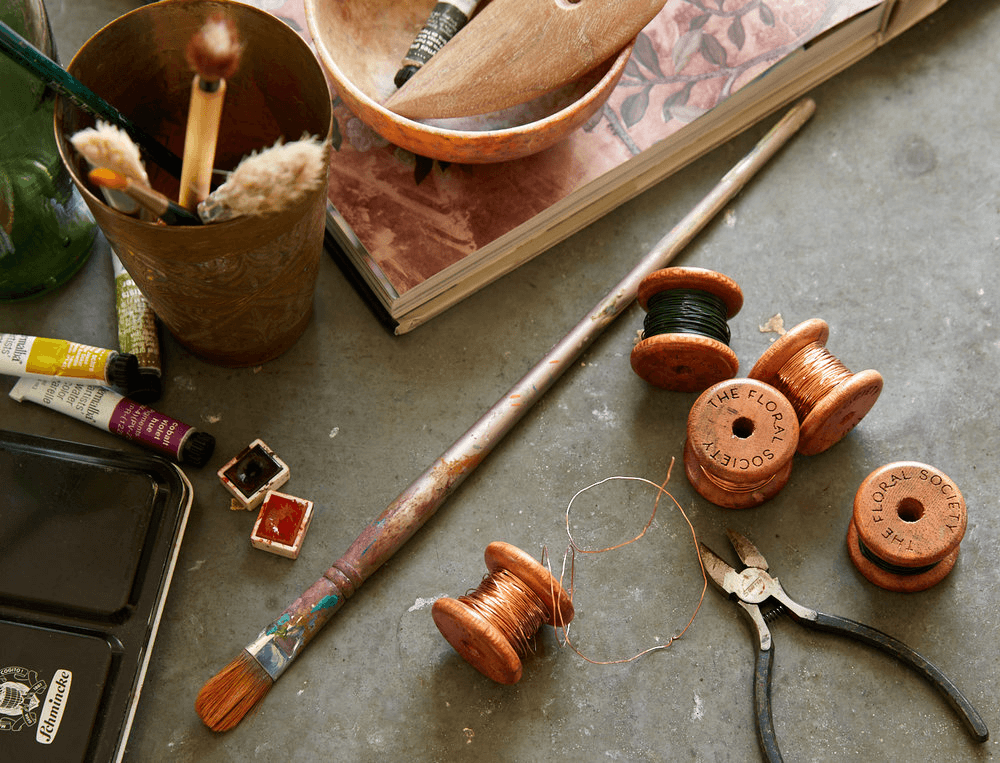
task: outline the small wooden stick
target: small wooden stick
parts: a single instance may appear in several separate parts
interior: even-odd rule
[[[219,732],[233,727],[256,704],[350,596],[417,531],[530,408],[575,361],[609,323],[631,304],[644,277],[670,262],[744,186],[815,111],[815,102],[806,98],[789,111],[680,223],[672,229],[617,286],[476,422],[400,494],[382,513],[372,520],[344,554],[227,666],[205,684],[198,696],[195,708],[206,725]]]
[[[226,89],[226,79],[234,74],[239,64],[241,48],[231,21],[220,15],[209,20],[192,39],[187,50],[187,61],[196,72],[193,79],[186,132],[178,203],[193,212],[199,203],[209,195],[218,135]]]

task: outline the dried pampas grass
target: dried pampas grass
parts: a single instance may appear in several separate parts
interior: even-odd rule
[[[199,204],[198,212],[204,222],[218,222],[238,216],[261,215],[281,211],[296,204],[322,184],[326,175],[327,147],[318,137],[308,135],[297,141],[283,143],[280,139],[273,146],[251,154],[243,158],[224,183]]]
[[[147,185],[149,180],[140,155],[140,150],[125,131],[109,123],[98,121],[96,127],[82,130],[75,133],[70,140],[75,149],[95,168],[106,168]]]
[[[94,128],[86,128],[77,132],[70,138],[70,142],[89,164],[91,169],[105,168],[116,172],[144,185],[150,184],[142,161],[139,148],[125,131],[112,124],[98,120]],[[100,188],[105,200],[109,205],[125,214],[135,214],[141,211],[136,201],[119,191],[105,188]]]

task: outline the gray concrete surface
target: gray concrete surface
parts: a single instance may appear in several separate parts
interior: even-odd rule
[[[632,373],[627,359],[643,313],[632,306],[536,406],[418,534],[355,595],[239,727],[222,735],[207,730],[192,709],[197,690],[344,551],[362,528],[591,308],[764,132],[760,125],[410,335],[396,338],[382,330],[330,260],[323,260],[312,322],[292,351],[263,367],[234,370],[206,365],[165,336],[166,392],[156,407],[215,434],[219,446],[208,468],[188,471],[197,494],[125,760],[130,761],[342,760],[483,761],[746,761],[759,759],[752,704],[753,642],[739,610],[710,587],[691,629],[669,648],[628,664],[593,665],[544,631],[518,685],[504,688],[478,675],[453,652],[431,623],[429,600],[473,588],[484,572],[483,549],[492,540],[507,540],[538,556],[544,546],[558,567],[567,544],[564,519],[568,501],[581,488],[615,474],[662,481],[671,458],[681,459],[686,415],[695,396],[652,389]],[[859,644],[775,621],[774,720],[786,760],[991,760],[997,756],[1000,601],[997,589],[998,506],[996,389],[1000,371],[998,300],[1000,229],[1000,0],[951,1],[926,22],[813,92],[819,108],[811,123],[675,263],[719,269],[741,283],[746,304],[731,324],[742,376],[776,336],[758,328],[779,312],[787,327],[817,316],[831,324],[830,350],[853,370],[878,369],[886,386],[875,408],[845,440],[820,456],[797,456],[790,482],[773,501],[743,513],[714,507],[692,490],[678,467],[668,487],[708,545],[727,552],[724,528],[735,527],[755,540],[792,596],[803,604],[868,623],[905,641],[941,668],[977,706],[995,737],[974,745],[947,705],[915,675]],[[890,593],[867,582],[848,559],[844,540],[856,487],[872,469],[903,458],[931,463],[950,475],[966,496],[970,521],[955,570],[923,594]],[[663,504],[647,536],[623,551],[578,559],[574,645],[593,661],[625,657],[676,634],[698,603],[701,583],[690,533],[676,509]],[[293,468],[287,491],[315,500],[319,509],[299,560],[292,562],[249,548],[252,515],[231,511],[214,471],[255,437],[263,437]],[[115,340],[110,263],[103,243],[81,273],[55,295],[0,308],[2,329],[112,346]],[[611,482],[573,506],[577,540],[607,546],[639,531],[655,494],[640,483]],[[7,397],[4,381],[0,420],[3,428],[128,449],[113,436]],[[64,61],[97,27],[135,4],[105,1],[48,3]]]

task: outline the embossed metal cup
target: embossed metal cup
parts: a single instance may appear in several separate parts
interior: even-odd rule
[[[228,366],[251,366],[273,359],[293,345],[309,323],[323,243],[327,182],[297,205],[285,211],[201,226],[168,226],[141,221],[112,209],[86,180],[86,167],[69,142],[71,134],[93,124],[93,119],[62,97],[56,103],[55,130],[60,153],[102,231],[164,325],[184,347],[211,363]],[[234,21],[244,48],[238,72],[228,80],[215,163],[216,169],[232,170],[243,156],[272,145],[279,139],[296,140],[309,133],[330,142],[332,127],[331,95],[322,68],[308,46],[292,28],[268,13],[240,3],[204,0],[166,0],[130,11],[96,33],[81,48],[67,68],[77,78],[169,148],[181,156],[193,74],[183,56],[189,40],[211,16],[222,11]],[[147,160],[146,166],[152,185],[176,200],[179,181]]]

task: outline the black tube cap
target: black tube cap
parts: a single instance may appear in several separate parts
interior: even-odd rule
[[[198,467],[205,465],[214,451],[216,442],[214,436],[204,432],[195,431],[186,440],[180,452],[180,462],[188,463]]]
[[[406,64],[398,71],[394,78],[394,83],[397,88],[401,87],[418,71],[419,67],[411,64]]]
[[[161,375],[152,369],[140,369],[138,373],[137,382],[126,396],[135,401],[147,405],[158,400],[162,393],[162,382]]]
[[[139,386],[139,366],[136,356],[128,353],[118,353],[111,358],[106,369],[106,380],[110,385],[124,394],[128,395]]]

